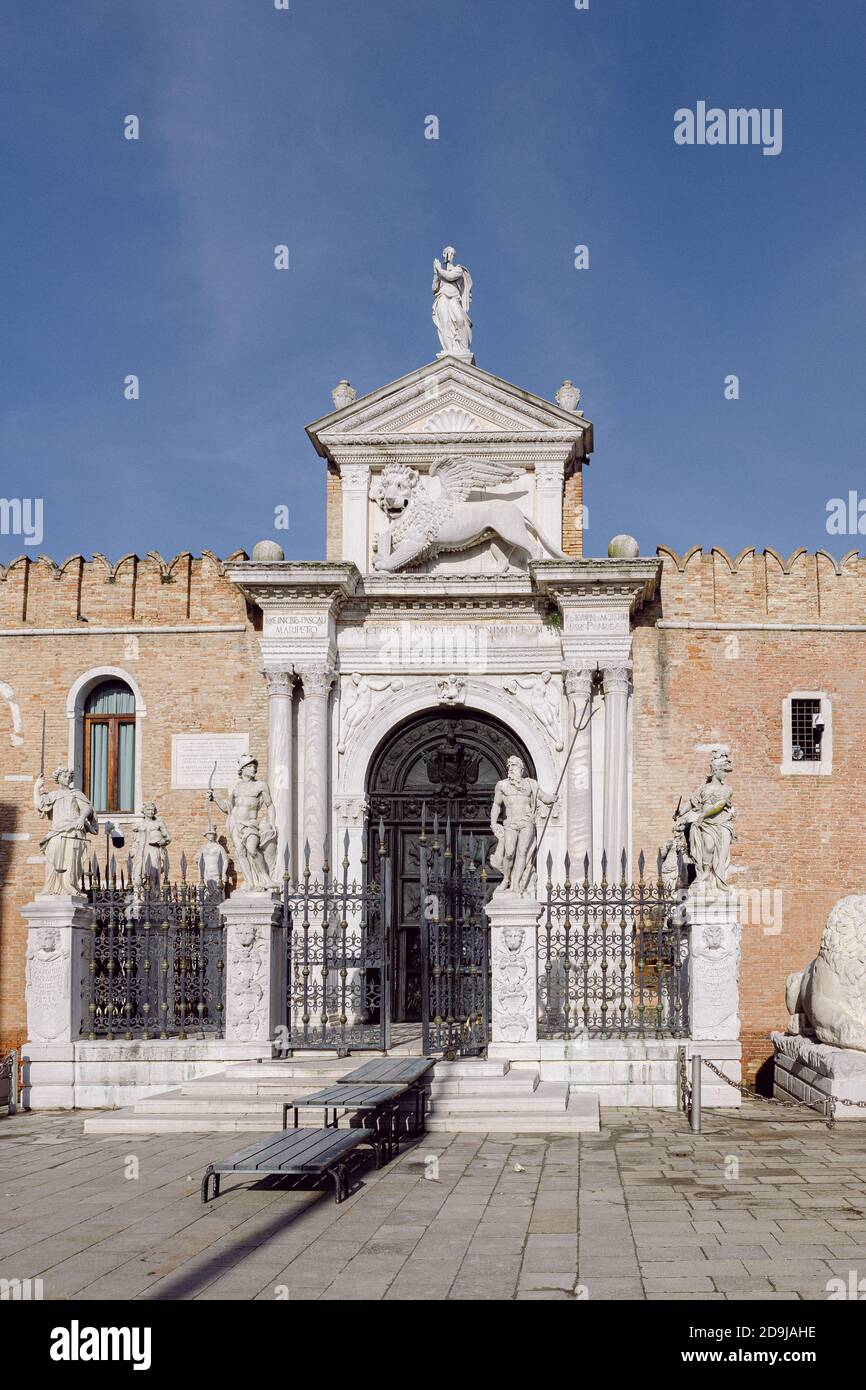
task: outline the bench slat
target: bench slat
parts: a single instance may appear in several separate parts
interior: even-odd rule
[[[260,1152],[254,1147],[213,1165],[213,1171],[223,1173],[299,1174],[323,1172],[337,1160],[361,1144],[377,1140],[378,1136],[371,1130],[359,1128],[342,1130],[296,1130],[282,1131],[265,1142]]]
[[[291,1106],[301,1107],[306,1106],[354,1108],[373,1108],[407,1092],[409,1088],[407,1082],[397,1085],[342,1083],[315,1092],[290,1102]]]
[[[410,1084],[419,1079],[435,1065],[435,1058],[385,1058],[368,1061],[354,1071],[341,1078],[339,1084],[360,1083],[403,1083]]]

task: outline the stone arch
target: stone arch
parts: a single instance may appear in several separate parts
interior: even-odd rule
[[[81,674],[69,689],[66,700],[66,712],[68,723],[68,765],[74,770],[76,784],[83,787],[84,757],[84,713],[87,697],[93,689],[104,681],[114,680],[121,681],[130,688],[135,704],[135,779],[134,812],[119,813],[117,818],[122,819],[140,815],[143,800],[142,779],[142,721],[147,715],[146,705],[140,688],[134,677],[123,668],[106,665],[92,668]]]
[[[366,796],[368,771],[378,750],[398,728],[414,715],[434,714],[446,707],[431,699],[431,681],[420,680],[406,685],[397,691],[390,691],[375,703],[371,713],[356,732],[341,761],[338,779],[338,796],[343,797],[362,797]],[[535,775],[543,787],[552,790],[556,786],[560,772],[549,744],[536,720],[517,702],[505,701],[498,683],[470,676],[465,678],[465,699],[458,707],[467,714],[476,713],[490,716],[510,730],[525,748],[535,766]]]

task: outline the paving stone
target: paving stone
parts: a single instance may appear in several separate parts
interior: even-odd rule
[[[0,1192],[11,1194],[0,1208],[0,1278],[43,1277],[47,1298],[273,1300],[281,1287],[295,1300],[575,1301],[582,1286],[591,1299],[790,1301],[826,1299],[828,1279],[866,1274],[866,1148],[855,1130],[781,1121],[770,1124],[760,1109],[747,1103],[735,1117],[712,1113],[712,1134],[682,1137],[682,1117],[668,1111],[605,1111],[605,1132],[573,1139],[430,1135],[423,1150],[440,1156],[440,1182],[430,1183],[410,1151],[380,1171],[365,1170],[347,1203],[335,1206],[328,1192],[266,1181],[232,1181],[218,1201],[201,1208],[197,1185],[204,1164],[249,1142],[245,1136],[167,1136],[106,1141],[81,1137],[81,1116],[42,1113],[12,1117],[0,1127]],[[123,1178],[124,1157],[133,1151],[141,1160],[141,1178],[133,1184]],[[722,1179],[729,1153],[740,1158],[740,1181]]]

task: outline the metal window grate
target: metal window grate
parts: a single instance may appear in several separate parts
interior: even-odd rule
[[[791,702],[791,732],[792,756],[795,761],[821,761],[821,737],[823,733],[823,725],[821,721],[821,702],[819,698],[794,698]]]

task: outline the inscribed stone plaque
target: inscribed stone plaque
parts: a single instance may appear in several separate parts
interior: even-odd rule
[[[327,613],[322,612],[272,613],[266,612],[264,616],[263,633],[264,637],[295,641],[327,637],[329,630]]]
[[[237,781],[237,764],[240,757],[249,751],[249,737],[248,733],[216,734],[172,734],[172,789],[206,789],[215,763],[214,785],[224,789]]]

